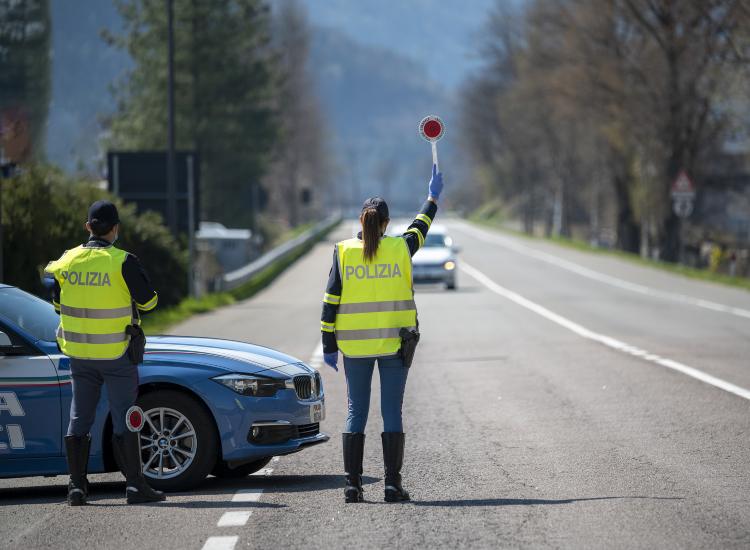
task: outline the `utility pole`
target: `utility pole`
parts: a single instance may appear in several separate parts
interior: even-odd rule
[[[166,0],[167,4],[168,38],[168,96],[167,100],[168,106],[168,125],[167,132],[168,136],[167,161],[167,221],[169,228],[173,235],[177,236],[177,210],[176,193],[175,170],[175,139],[174,116],[174,43],[173,0]]]

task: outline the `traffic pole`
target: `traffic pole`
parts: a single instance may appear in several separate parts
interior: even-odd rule
[[[3,236],[3,227],[2,204],[2,199],[3,181],[4,179],[2,174],[0,174],[0,283],[4,282],[3,250],[4,243]]]
[[[167,0],[168,40],[168,88],[167,93],[168,121],[167,136],[168,140],[167,159],[167,223],[173,235],[177,237],[177,217],[175,171],[175,139],[174,116],[174,45],[173,0]]]

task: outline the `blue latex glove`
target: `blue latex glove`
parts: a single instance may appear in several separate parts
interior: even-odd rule
[[[338,372],[337,362],[338,356],[338,351],[331,353],[324,353],[324,362],[333,369]]]
[[[442,192],[443,186],[442,172],[437,172],[437,166],[433,163],[432,171],[432,175],[431,179],[429,183],[429,197],[436,199],[438,199],[441,192]]]

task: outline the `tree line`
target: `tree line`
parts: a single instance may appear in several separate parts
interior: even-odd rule
[[[311,205],[315,187],[326,181],[327,169],[324,127],[307,68],[309,30],[304,11],[295,0],[275,2],[276,14],[264,0],[174,0],[175,83],[175,123],[178,148],[196,150],[201,158],[203,218],[235,227],[258,227],[257,215],[266,208],[292,226],[306,220],[300,206]],[[118,112],[107,121],[109,147],[125,149],[164,149],[167,137],[167,18],[164,0],[115,0],[125,26],[121,35],[106,31],[102,34],[109,44],[127,51],[136,65],[113,90],[118,101]]]
[[[463,89],[463,134],[480,200],[501,202],[504,209],[518,215],[528,233],[541,218],[546,233],[570,236],[572,225],[587,225],[592,240],[599,238],[605,219],[613,219],[615,246],[635,253],[644,245],[659,249],[662,260],[677,261],[680,244],[680,222],[671,209],[670,184],[681,170],[685,170],[698,182],[712,170],[712,163],[736,120],[731,110],[734,101],[745,101],[750,79],[750,7],[741,0],[531,0],[520,10],[500,1],[489,19],[481,51],[484,67]]]
[[[175,119],[177,148],[197,151],[201,159],[202,219],[222,222],[231,227],[251,227],[265,234],[267,242],[285,227],[301,224],[320,214],[321,190],[331,168],[326,145],[326,133],[308,70],[309,29],[305,13],[296,0],[281,0],[271,5],[264,0],[174,0],[175,76]],[[12,148],[22,174],[0,183],[4,187],[3,216],[5,265],[5,282],[43,294],[38,275],[48,261],[84,240],[82,227],[88,202],[110,195],[95,185],[97,177],[69,176],[45,162],[44,136],[50,97],[51,40],[50,0],[0,0],[0,112],[4,120],[3,149],[7,155]],[[165,150],[167,138],[167,17],[164,0],[114,0],[123,22],[121,31],[102,29],[102,46],[127,50],[134,64],[111,88],[117,103],[115,113],[102,118],[102,148],[125,150]],[[122,246],[142,257],[165,304],[173,304],[185,295],[186,243],[168,234],[159,215],[149,212],[140,214],[119,202],[123,221]],[[7,133],[9,118],[18,131]]]

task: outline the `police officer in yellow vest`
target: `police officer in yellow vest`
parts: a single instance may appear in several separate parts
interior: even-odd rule
[[[348,396],[348,413],[343,441],[343,453],[346,484],[345,502],[363,502],[362,467],[366,423],[369,409],[371,382],[374,365],[377,360],[381,385],[381,411],[383,418],[382,442],[385,471],[385,502],[409,501],[409,494],[401,485],[401,469],[403,461],[405,438],[402,421],[402,403],[408,371],[399,352],[402,346],[402,329],[416,332],[418,324],[412,284],[411,258],[422,246],[437,209],[437,200],[443,186],[442,175],[433,165],[428,198],[417,216],[404,234],[397,237],[385,236],[390,217],[388,206],[381,197],[373,197],[364,202],[360,218],[362,230],[357,237],[337,243],[324,299],[321,326],[325,362],[337,371],[338,350],[343,354]]]
[[[86,504],[88,493],[87,467],[91,437],[89,431],[93,423],[102,385],[106,383],[113,427],[113,446],[118,464],[126,478],[126,496],[128,504],[165,500],[164,494],[148,486],[142,472],[139,434],[126,428],[126,411],[135,404],[138,393],[138,369],[127,353],[132,340],[126,331],[130,325],[140,325],[139,311],[151,311],[157,306],[157,296],[137,258],[113,246],[119,234],[119,216],[115,205],[108,201],[98,201],[90,206],[86,228],[90,234],[89,242],[65,252],[60,259],[50,262],[46,268],[46,277],[53,278],[53,304],[60,314],[60,323],[57,340],[61,351],[71,359],[73,397],[65,445],[70,474],[68,501],[71,507]]]

